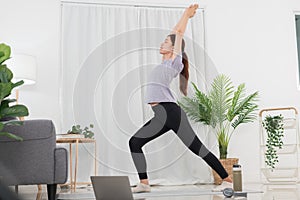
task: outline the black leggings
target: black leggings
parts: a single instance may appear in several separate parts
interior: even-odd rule
[[[143,146],[150,141],[162,135],[168,131],[173,130],[186,146],[195,154],[200,157],[213,169],[217,172],[222,179],[229,177],[226,171],[219,161],[202,143],[196,135],[191,127],[189,122],[185,113],[176,103],[168,102],[162,102],[157,105],[152,107],[152,109],[154,112],[154,117],[150,120],[141,128],[137,131],[135,135],[130,138],[129,143],[130,148],[132,157],[140,179],[147,179],[147,171],[146,160],[142,150]]]

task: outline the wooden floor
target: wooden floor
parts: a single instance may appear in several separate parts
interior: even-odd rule
[[[252,193],[248,194],[248,198],[234,198],[238,199],[261,200],[300,200],[300,185],[272,185],[252,184],[248,184],[243,186],[245,189],[250,190],[262,191],[264,193]],[[37,186],[19,186],[19,193],[24,200],[47,200],[46,186],[42,186],[42,192],[38,193]],[[227,199],[221,195],[201,195],[199,196],[192,196],[160,197],[156,197],[146,198],[146,200],[166,200],[170,199],[175,200],[222,200]],[[186,190],[198,188],[206,191],[215,187],[214,185],[187,185],[183,186],[158,186],[152,187],[152,191],[175,190]],[[70,191],[68,188],[62,189],[58,188],[58,193],[63,194],[71,194],[77,199],[81,196],[87,194],[90,196],[93,194],[93,190],[91,186],[84,186],[77,188],[75,193]],[[88,200],[87,197],[83,199]],[[90,198],[91,200],[94,198]]]

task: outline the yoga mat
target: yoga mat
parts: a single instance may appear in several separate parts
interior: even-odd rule
[[[133,194],[134,199],[135,198],[141,198],[160,197],[167,197],[178,196],[176,197],[183,196],[192,196],[211,195],[223,195],[222,192],[213,192],[210,190],[192,189],[194,190],[181,189],[183,190],[154,190],[149,193],[141,193]],[[63,193],[59,194],[58,199],[60,200],[64,200],[75,199],[73,200],[80,199],[95,199],[94,193],[90,192],[91,193],[79,193],[65,194]],[[250,190],[248,190],[244,192],[247,192],[248,194],[255,193],[262,193],[262,191]]]
[[[210,190],[177,190],[175,191],[153,191],[149,193],[140,193],[134,194],[134,198],[145,198],[154,197],[158,197],[179,196],[191,196],[210,195],[223,195],[223,193],[221,192],[213,192]],[[248,194],[255,193],[262,193],[262,191],[254,191],[247,190],[249,191],[244,191],[247,192]]]

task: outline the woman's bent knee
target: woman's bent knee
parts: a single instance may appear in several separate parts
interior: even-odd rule
[[[136,152],[136,153],[140,152],[143,145],[139,139],[135,137],[131,137],[129,141],[129,145],[131,152]]]

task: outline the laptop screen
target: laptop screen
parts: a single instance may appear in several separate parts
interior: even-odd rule
[[[131,190],[128,177],[126,176],[91,176],[91,179],[93,187],[96,200],[133,200],[133,196]]]

